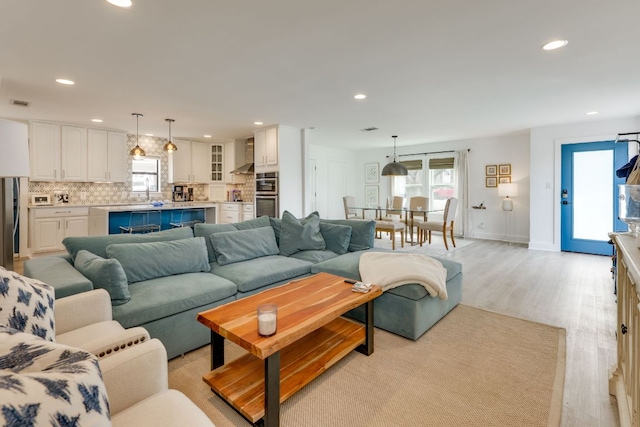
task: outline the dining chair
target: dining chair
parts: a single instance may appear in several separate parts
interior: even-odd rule
[[[385,216],[380,219],[383,221],[397,221],[401,219],[403,213],[402,209],[404,202],[404,198],[401,196],[394,196],[392,202],[391,206],[387,206],[387,208],[385,211]]]
[[[418,238],[421,247],[425,239],[425,232],[427,232],[429,245],[431,243],[431,232],[434,231],[442,232],[446,250],[448,250],[447,236],[447,232],[449,232],[454,247],[455,247],[454,230],[454,223],[458,202],[457,198],[452,197],[452,198],[447,199],[445,206],[442,222],[436,221],[429,221],[418,224]]]
[[[355,206],[355,198],[352,196],[343,196],[343,202],[345,214],[346,219],[363,219],[362,215],[357,210],[352,207]]]
[[[415,226],[416,232],[419,224],[427,220],[427,212],[429,208],[429,198],[422,196],[414,196],[409,199],[409,210],[412,212],[408,212],[404,219],[401,220],[405,225],[409,232],[413,235],[413,229]],[[417,212],[415,212],[419,210],[423,213]]]

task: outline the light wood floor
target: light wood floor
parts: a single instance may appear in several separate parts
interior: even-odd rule
[[[567,332],[567,356],[562,423],[562,427],[618,427],[619,423],[615,398],[608,395],[608,372],[615,362],[616,356],[615,324],[616,307],[610,257],[579,254],[529,250],[523,245],[481,240],[476,240],[473,244],[449,253],[444,257],[462,262],[464,275],[463,290],[463,303],[505,314],[565,328]],[[15,271],[22,272],[22,261],[16,260]]]
[[[463,303],[469,305],[530,320],[565,328],[567,332],[567,357],[562,420],[562,427],[590,426],[614,427],[619,426],[616,401],[608,392],[608,373],[616,359],[616,341],[615,337],[616,303],[611,269],[611,257],[530,250],[523,245],[477,240],[473,244],[447,254],[446,258],[461,262],[463,266]]]

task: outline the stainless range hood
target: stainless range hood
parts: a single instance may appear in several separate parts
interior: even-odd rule
[[[254,163],[247,163],[237,168],[230,172],[230,173],[235,174],[253,174],[254,172]]]
[[[254,156],[254,138],[250,138],[245,141],[245,161],[246,163],[239,167],[231,171],[230,173],[235,174],[254,174],[254,162],[253,164]]]

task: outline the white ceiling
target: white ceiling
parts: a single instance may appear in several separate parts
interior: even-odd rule
[[[0,118],[37,119],[96,126],[89,120],[97,116],[105,121],[99,126],[136,132],[134,112],[142,113],[139,132],[168,137],[166,118],[174,118],[173,137],[203,140],[206,133],[218,140],[251,136],[255,121],[313,129],[313,143],[346,148],[390,147],[393,135],[398,135],[398,146],[522,132],[537,126],[640,115],[640,2],[636,0],[328,0],[313,2],[301,0],[135,0],[131,9],[119,9],[102,0],[1,0],[0,5]],[[570,40],[566,48],[548,52],[540,50],[543,43],[558,38]],[[77,81],[71,88],[53,82],[59,76]],[[31,102],[28,108],[10,105],[11,98]],[[354,101],[353,94],[367,93],[366,101]],[[380,130],[366,133],[358,130],[373,126]],[[595,109],[600,115],[584,116]]]

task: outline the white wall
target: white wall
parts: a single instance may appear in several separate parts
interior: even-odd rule
[[[468,154],[469,168],[469,201],[471,205],[477,205],[483,202],[487,210],[469,210],[468,236],[477,238],[523,242],[529,242],[529,133],[515,135],[437,143],[398,147],[397,155],[439,151],[472,149]],[[506,217],[501,208],[502,198],[498,196],[497,188],[485,188],[485,165],[512,164],[512,182],[519,183],[519,196],[514,199],[514,211]],[[357,152],[354,178],[356,203],[364,204],[364,164],[372,162],[380,162],[380,171],[388,161],[392,160],[393,150],[392,145],[389,149],[361,150]],[[380,176],[380,200],[382,205],[389,190],[389,178]],[[506,236],[507,221],[510,235]],[[460,213],[463,214],[463,207],[459,207]]]
[[[560,250],[560,177],[561,167],[560,148],[562,144],[568,143],[613,140],[619,132],[632,132],[640,130],[640,117],[585,122],[534,128],[531,131],[530,155],[531,161],[531,182],[530,191],[531,195],[530,238],[529,248],[556,251]]]

